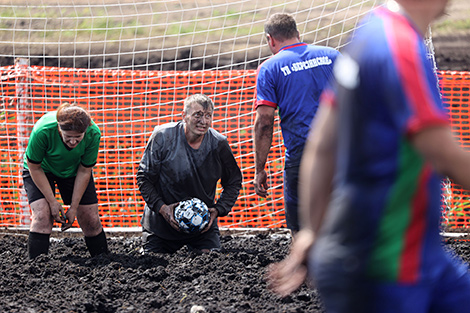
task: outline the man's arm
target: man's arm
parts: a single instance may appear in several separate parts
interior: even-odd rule
[[[57,200],[50,186],[47,178],[40,164],[31,163],[28,159],[27,163],[30,174],[35,184],[44,196],[49,205],[51,214],[54,220],[60,223],[65,223],[65,212],[61,204]]]
[[[156,142],[156,135],[154,131],[146,147],[139,165],[136,177],[137,184],[139,188],[142,197],[149,208],[158,213],[161,207],[165,204],[158,190],[158,177],[160,170],[160,162],[158,158],[160,154],[158,150],[158,146]]]
[[[78,168],[73,189],[71,204],[66,214],[66,218],[67,222],[63,224],[61,230],[64,231],[70,228],[73,224],[75,220],[77,214],[77,210],[81,199],[88,185],[92,172],[93,167],[84,167],[81,163]]]
[[[265,166],[272,142],[274,121],[275,108],[269,106],[261,105],[257,109],[254,127],[254,138],[255,160],[255,172],[254,185],[256,194],[262,197],[266,197],[268,193],[267,192],[268,187],[267,180],[267,175],[265,170]]]
[[[333,177],[335,170],[335,159],[337,140],[337,117],[333,107],[329,105],[321,105],[314,122],[314,126],[306,143],[299,172],[299,197],[301,229],[295,236],[289,255],[281,262],[273,265],[269,272],[269,287],[282,296],[286,296],[300,287],[307,277],[307,261],[308,253],[315,240],[315,236],[320,228],[329,203]]]
[[[227,141],[225,141],[220,144],[220,158],[222,162],[222,171],[221,184],[223,188],[222,192],[215,206],[218,212],[218,216],[226,216],[230,212],[238,197],[242,182],[242,175],[239,167],[234,157],[231,149]]]
[[[417,133],[411,137],[412,144],[434,168],[439,173],[450,178],[462,186],[466,189],[470,189],[470,154],[460,147],[460,146],[453,136],[449,127],[439,126],[427,128]]]
[[[164,217],[165,219],[174,229],[179,230],[179,226],[174,217],[174,210],[178,203],[173,203],[168,205],[164,202],[159,188],[160,158],[161,152],[160,154],[158,142],[156,142],[157,138],[156,129],[150,138],[145,150],[139,166],[136,178],[140,193],[145,202],[150,209]]]
[[[321,105],[313,129],[309,135],[299,170],[299,197],[301,228],[307,230],[317,233],[321,226],[322,221],[330,200],[330,195],[332,188],[332,183],[335,170],[337,139],[337,115],[335,109],[330,105]]]

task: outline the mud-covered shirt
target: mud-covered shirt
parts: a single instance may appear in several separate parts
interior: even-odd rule
[[[169,205],[193,197],[201,199],[209,208],[213,207],[217,209],[219,216],[226,216],[231,210],[237,199],[241,187],[242,177],[241,172],[226,138],[211,127],[205,135],[199,149],[194,149],[189,145],[185,136],[183,122],[165,124],[155,127],[147,145],[138,169],[137,178],[137,183],[142,196],[146,203],[141,223],[144,228],[162,238],[174,239],[191,237],[195,235],[182,233],[173,229],[158,211],[163,204]],[[215,200],[217,184],[219,180],[223,189],[219,199]],[[215,221],[211,227],[218,227]]]
[[[64,143],[59,133],[56,115],[57,111],[47,113],[38,120],[33,127],[25,154],[24,163],[24,168],[28,171],[27,161],[36,164],[41,164],[41,168],[47,173],[51,173],[61,178],[76,177],[78,166],[81,164],[86,167],[92,167],[96,164],[99,148],[101,133],[98,127],[93,121],[86,131],[83,140],[75,147],[71,149]]]

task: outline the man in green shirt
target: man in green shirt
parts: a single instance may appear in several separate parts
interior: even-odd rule
[[[101,224],[98,211],[98,201],[92,173],[93,166],[96,164],[101,134],[99,129],[86,110],[74,104],[64,103],[56,111],[47,113],[34,125],[25,154],[23,178],[28,199],[32,212],[32,216],[28,244],[29,258],[33,259],[39,255],[48,253],[50,236],[54,221],[62,224],[62,231],[71,227],[76,217],[84,234],[87,247],[92,256],[108,252],[105,233]],[[55,186],[59,189],[64,205],[70,205],[69,209],[65,212],[62,205],[55,197]]]

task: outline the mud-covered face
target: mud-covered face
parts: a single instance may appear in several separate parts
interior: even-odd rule
[[[183,118],[186,126],[185,133],[195,136],[201,136],[205,134],[209,129],[211,127],[213,115],[213,111],[210,107],[206,109],[203,108],[203,106],[197,103],[193,103],[187,113],[183,113]]]
[[[68,130],[70,131],[61,130],[59,126],[59,133],[63,141],[68,147],[72,149],[74,148],[83,140],[85,133],[81,133],[76,131]]]

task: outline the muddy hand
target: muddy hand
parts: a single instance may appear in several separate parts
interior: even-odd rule
[[[174,229],[179,231],[179,225],[176,221],[174,217],[174,212],[175,208],[179,203],[179,202],[168,205],[164,204],[160,209],[159,212],[165,219]]]
[[[50,204],[50,209],[51,215],[55,221],[62,224],[67,222],[66,221],[65,212],[62,206],[59,202],[55,201],[51,206]]]
[[[267,191],[269,187],[267,183],[267,174],[265,170],[261,170],[263,171],[260,171],[255,174],[254,183],[255,193],[259,196],[265,198],[267,197],[268,193],[268,191]]]
[[[77,209],[68,208],[66,215],[65,213],[66,218],[66,222],[62,224],[61,231],[64,231],[72,227],[76,217],[76,213]]]

